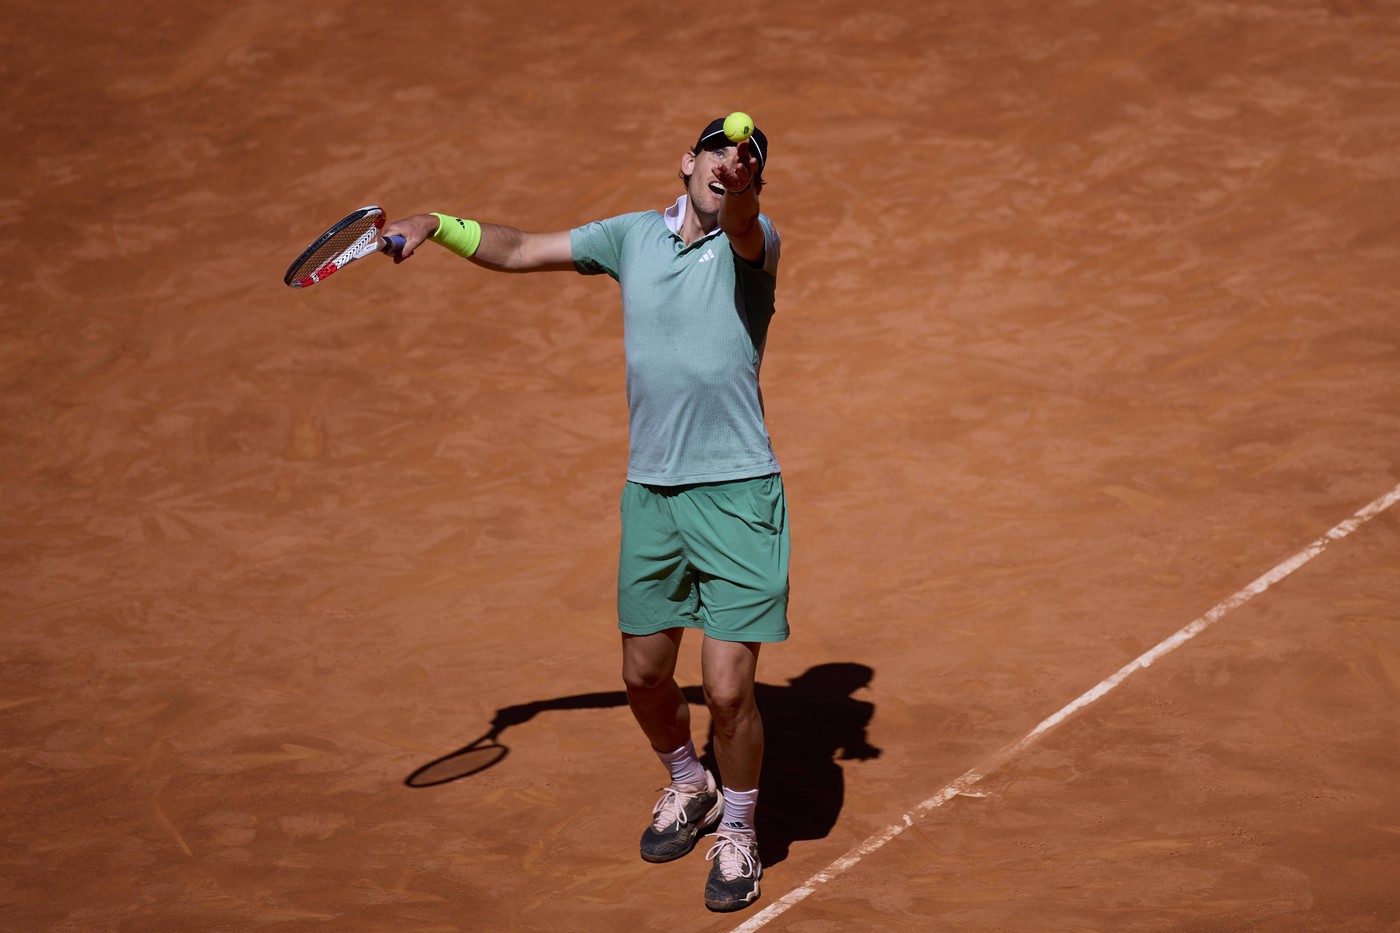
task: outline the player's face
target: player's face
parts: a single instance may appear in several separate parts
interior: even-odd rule
[[[718,164],[727,163],[732,167],[737,164],[737,150],[733,145],[713,150],[702,150],[697,154],[686,153],[682,161],[682,173],[690,176],[687,192],[697,212],[704,214],[717,214],[725,192],[724,188],[714,176],[713,169]]]

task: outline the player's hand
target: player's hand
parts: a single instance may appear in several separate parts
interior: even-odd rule
[[[757,172],[759,165],[757,157],[751,153],[749,140],[737,144],[732,153],[723,161],[715,164],[712,169],[712,173],[722,186],[731,193],[744,191],[751,183]]]
[[[431,214],[419,214],[404,219],[392,221],[385,226],[382,232],[383,237],[396,234],[405,238],[404,248],[394,256],[394,262],[399,263],[409,258],[420,244],[431,238],[438,228],[439,219]]]

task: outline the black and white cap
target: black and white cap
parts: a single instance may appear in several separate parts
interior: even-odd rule
[[[724,133],[725,117],[720,117],[710,122],[700,135],[695,146],[696,151],[704,149],[712,149],[735,145]],[[768,144],[765,134],[756,126],[749,140],[751,151],[759,162],[759,174],[761,175],[766,162],[768,150]]]

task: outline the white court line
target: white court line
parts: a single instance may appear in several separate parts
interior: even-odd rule
[[[966,793],[981,780],[1014,758],[1044,734],[1074,713],[1101,698],[1122,683],[1134,672],[1148,667],[1203,631],[1226,614],[1268,589],[1322,553],[1331,543],[1341,540],[1400,500],[1400,486],[1372,502],[1313,542],[1119,670],[1039,724],[1024,737],[1000,750],[981,766],[970,770],[902,816],[899,822],[870,837],[789,893],[734,929],[731,933],[753,933],[816,891],[819,886],[831,881],[883,846],[921,818],[960,794]]]

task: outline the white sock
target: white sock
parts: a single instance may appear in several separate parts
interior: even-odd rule
[[[753,821],[758,789],[743,791],[736,791],[723,787],[724,808],[721,828],[743,833],[752,836],[756,834]]]
[[[657,752],[658,757],[670,773],[673,784],[683,784],[702,787],[706,785],[705,769],[699,760],[692,741],[688,740],[685,745],[669,753]]]

